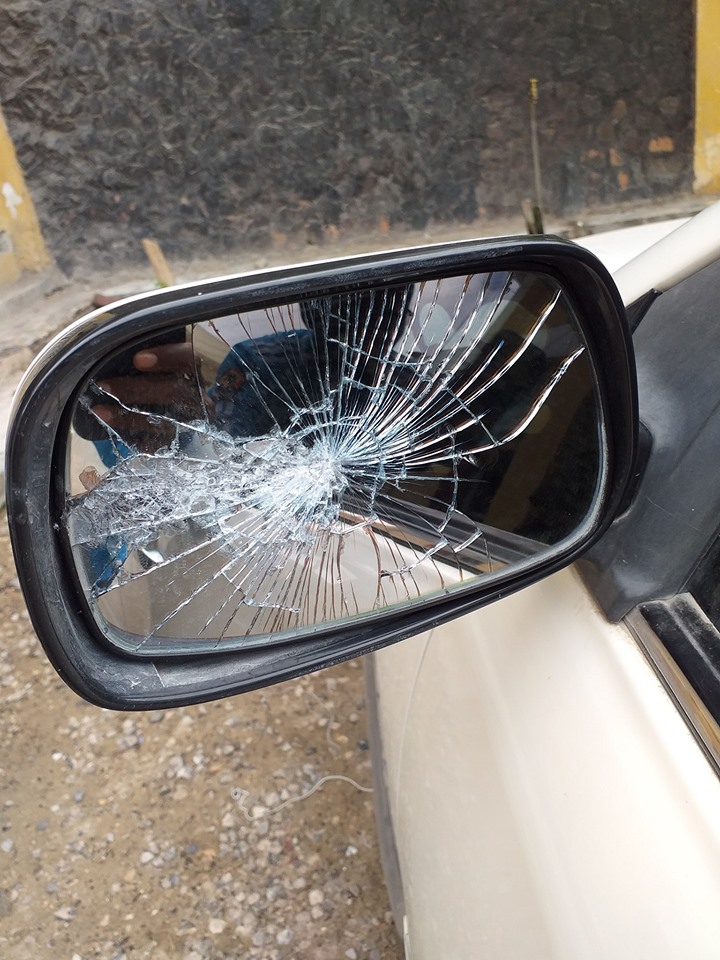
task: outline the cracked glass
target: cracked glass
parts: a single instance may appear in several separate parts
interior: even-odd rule
[[[603,471],[603,425],[594,370],[573,308],[556,279],[540,273],[505,271],[456,276],[284,303],[184,326],[137,344],[99,366],[76,402],[68,437],[62,529],[89,609],[109,642],[129,652],[167,655],[268,645],[469,588],[528,564],[576,535],[596,507]]]

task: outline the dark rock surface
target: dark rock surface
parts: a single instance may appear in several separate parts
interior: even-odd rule
[[[291,4],[281,0],[197,0],[183,5],[167,0],[4,0],[0,13],[0,99],[52,252],[65,270],[79,263],[111,264],[140,257],[139,237],[154,235],[171,256],[284,243],[286,236],[311,242],[359,230],[464,222],[512,210],[533,191],[528,126],[528,77],[540,81],[539,121],[546,208],[557,214],[597,205],[672,195],[690,187],[692,169],[693,6],[668,0],[521,0],[447,0],[426,6],[409,0],[312,0]]]

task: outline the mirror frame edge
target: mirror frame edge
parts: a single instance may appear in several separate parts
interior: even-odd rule
[[[7,510],[18,573],[33,624],[50,659],[60,675],[78,694],[98,705],[115,709],[149,709],[203,702],[288,679],[375,650],[469,612],[532,583],[573,562],[602,534],[616,514],[633,471],[637,437],[637,394],[631,339],[620,297],[607,271],[593,255],[569,242],[544,237],[462,242],[208,281],[127,300],[82,319],[54,340],[32,365],[16,397],[7,446]],[[76,390],[97,362],[129,341],[205,315],[218,316],[225,302],[243,301],[243,308],[298,297],[391,283],[420,275],[511,268],[544,270],[564,283],[595,357],[602,356],[609,362],[598,365],[599,392],[608,433],[608,490],[592,528],[529,569],[460,598],[440,597],[416,610],[383,613],[371,624],[353,625],[338,631],[334,641],[312,636],[270,649],[201,654],[185,659],[131,657],[110,649],[98,640],[95,624],[89,624],[70,586],[71,575],[61,570],[63,555],[57,534],[58,501],[56,445]],[[63,630],[54,625],[59,613]],[[50,505],[43,516],[42,503]]]

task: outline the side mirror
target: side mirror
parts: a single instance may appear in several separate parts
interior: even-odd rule
[[[570,243],[540,238],[453,244],[211,281],[123,301],[76,322],[46,348],[28,371],[17,396],[8,438],[7,507],[15,560],[33,624],[55,668],[80,695],[104,707],[135,709],[187,704],[241,692],[358,656],[478,608],[574,561],[601,534],[618,510],[633,467],[637,418],[633,358],[622,304],[609,276],[596,258]]]

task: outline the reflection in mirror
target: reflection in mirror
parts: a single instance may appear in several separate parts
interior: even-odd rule
[[[593,511],[600,486],[603,432],[594,373],[573,309],[556,280],[536,272],[491,272],[306,300],[190,325],[136,345],[99,367],[77,402],[71,424],[65,473],[67,494],[63,526],[90,609],[111,642],[130,651],[165,654],[283,642],[310,628],[362,617],[467,587],[523,563],[572,536]]]

